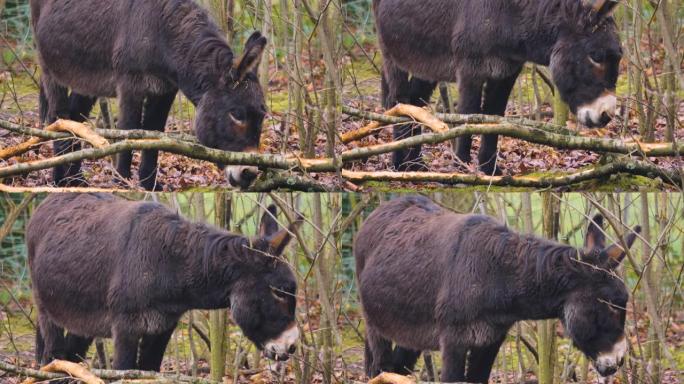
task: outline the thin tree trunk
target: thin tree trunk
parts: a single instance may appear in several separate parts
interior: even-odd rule
[[[538,322],[538,339],[539,369],[538,376],[539,384],[553,384],[555,379],[556,347],[555,320],[545,320]],[[545,237],[552,239],[557,239],[559,231],[560,209],[560,201],[551,192],[544,192],[542,196],[543,232]]]

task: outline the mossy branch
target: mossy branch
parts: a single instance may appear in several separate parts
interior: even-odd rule
[[[659,178],[665,183],[682,188],[682,175],[678,173],[664,170],[652,164],[627,158],[622,158],[607,164],[593,166],[584,170],[555,176],[488,176],[457,173],[417,172],[362,172],[343,170],[342,177],[351,182],[360,183],[372,181],[391,182],[407,182],[416,183],[433,182],[450,185],[459,184],[475,186],[491,186],[533,188],[539,189],[565,187],[591,180],[597,180],[621,173],[647,177],[652,179]]]
[[[582,150],[646,157],[677,156],[684,154],[684,145],[670,143],[650,144],[559,134],[539,128],[523,126],[506,122],[494,124],[466,124],[438,133],[428,133],[389,143],[352,149],[341,153],[337,162],[331,158],[307,159],[274,155],[223,151],[206,147],[200,144],[166,136],[158,139],[140,140],[129,139],[95,148],[90,148],[47,159],[15,164],[0,168],[0,178],[14,176],[86,159],[94,160],[131,150],[160,150],[200,160],[229,165],[257,166],[266,169],[294,171],[307,173],[314,172],[339,172],[343,165],[359,160],[423,144],[438,144],[464,135],[487,134],[505,135],[556,148]],[[346,170],[341,173],[343,178],[353,182],[361,182],[371,180],[383,181],[438,182],[450,184],[490,185],[539,188],[563,186],[619,172],[663,178],[664,182],[681,186],[680,174],[663,169],[644,161],[637,161],[626,157],[609,164],[596,166],[587,170],[561,176],[537,178],[532,176],[494,177],[466,174],[369,172],[354,172]],[[297,176],[285,176],[257,184],[259,191],[295,183],[303,188],[315,190],[322,189],[316,183]]]

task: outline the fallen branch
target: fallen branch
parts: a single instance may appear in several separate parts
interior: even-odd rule
[[[162,139],[158,140],[127,140],[115,143],[102,148],[89,148],[46,159],[12,165],[0,168],[0,178],[8,177],[27,173],[81,160],[94,160],[110,156],[120,152],[135,150],[158,150],[185,156],[196,159],[229,165],[247,165],[265,168],[286,170],[291,169],[299,169],[314,172],[327,172],[334,171],[335,167],[332,159],[313,159],[299,160],[295,158],[288,158],[278,155],[223,151],[188,142],[170,139]],[[307,165],[301,165],[304,161]]]
[[[91,369],[89,372],[96,376],[97,378],[110,381],[117,380],[171,380],[175,382],[179,382],[191,384],[217,384],[210,380],[189,376],[172,373],[165,374],[157,372],[153,372],[133,370],[115,370]],[[12,373],[20,376],[34,378],[40,380],[52,380],[68,378],[68,374],[51,372],[23,367],[0,360],[0,371]],[[76,364],[68,362],[61,363]],[[52,364],[59,360],[55,360]]]
[[[546,131],[559,134],[573,136],[577,136],[577,133],[566,128],[552,124],[523,118],[506,117],[487,115],[471,115],[453,114],[435,113],[432,117],[447,124],[458,125],[468,124],[472,125],[477,124],[497,124],[506,123],[540,129]],[[342,142],[346,144],[352,141],[356,141],[373,133],[377,130],[389,125],[402,124],[416,122],[412,118],[398,115],[381,114],[370,112],[347,106],[343,106],[342,111],[348,115],[362,118],[368,120],[372,120],[380,124],[373,126],[372,123],[360,129],[342,135]],[[425,113],[429,114],[424,108]]]
[[[398,104],[391,109],[385,112],[384,116],[397,117],[404,116],[408,117],[406,122],[418,122],[424,125],[433,131],[439,133],[447,131],[449,128],[447,124],[436,117],[424,108],[406,104]],[[388,125],[388,123],[377,120],[358,130],[349,132],[342,135],[342,143],[347,143],[358,140],[371,134],[375,131],[384,126]]]
[[[153,139],[172,139],[186,141],[196,143],[197,141],[196,136],[180,133],[167,133],[154,131],[138,130],[97,129],[92,130],[103,138],[113,140],[118,140]],[[9,131],[25,135],[33,136],[47,140],[56,140],[73,138],[72,134],[61,132],[53,132],[45,130],[28,127],[0,119],[0,127]]]
[[[369,381],[368,384],[417,384],[414,380],[407,376],[400,375],[395,373],[384,372]]]
[[[71,134],[71,137],[75,136],[86,141],[96,148],[103,148],[110,144],[109,142],[86,125],[76,122],[68,120],[58,120],[44,129],[48,132],[59,132]],[[33,137],[25,142],[9,148],[0,151],[0,159],[5,159],[23,154],[35,146],[46,140],[41,137]]]
[[[368,384],[417,384],[418,382],[413,378],[409,376],[404,376],[399,374],[393,373],[384,372],[369,381]],[[467,383],[453,382],[451,384],[465,384]]]
[[[95,193],[99,192],[104,193],[126,193],[131,191],[129,189],[107,188],[79,187],[51,187],[47,186],[39,187],[19,187],[11,186],[0,183],[0,192],[19,194],[17,193]]]
[[[637,142],[624,142],[616,140],[579,136],[570,136],[555,133],[536,128],[507,123],[496,124],[462,125],[443,133],[427,133],[389,143],[357,148],[342,153],[341,157],[344,162],[367,158],[371,156],[387,153],[419,145],[432,144],[438,144],[461,136],[485,134],[496,134],[523,140],[537,144],[550,146],[562,150],[584,150],[602,153],[633,154],[639,154],[645,157],[668,157],[684,155],[684,144],[662,143],[648,144]]]
[[[319,183],[312,179],[296,175],[271,175],[273,176],[258,181],[249,188],[250,192],[266,192],[284,189],[296,191],[311,192],[330,192],[331,190],[324,185]]]
[[[621,173],[647,177],[652,179],[659,178],[664,182],[675,186],[682,187],[682,178],[679,173],[667,171],[649,163],[633,160],[627,158],[617,160],[608,164],[594,166],[587,169],[563,175],[553,176],[487,176],[456,173],[416,172],[362,172],[343,170],[342,177],[354,183],[360,183],[372,181],[393,182],[409,182],[414,183],[435,182],[449,185],[460,184],[476,186],[493,186],[531,188],[544,188],[565,187],[585,181],[604,178]]]
[[[66,373],[71,378],[75,378],[86,384],[104,384],[104,381],[91,373],[85,366],[72,362],[60,360],[54,360],[49,364],[41,368],[40,371],[44,372],[61,373]],[[24,380],[22,384],[33,384],[37,382],[37,378],[29,378]]]

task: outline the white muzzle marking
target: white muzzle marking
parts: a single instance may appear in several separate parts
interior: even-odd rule
[[[613,347],[611,351],[599,354],[596,360],[596,364],[597,368],[605,367],[606,368],[618,368],[622,361],[627,350],[627,341],[623,336]]]
[[[232,183],[230,184],[237,183],[232,186],[239,186],[243,187],[247,183],[243,180],[244,172],[248,171],[254,175],[258,175],[258,168],[250,166],[227,166],[225,169],[226,178]],[[254,180],[249,180],[250,182]]]
[[[590,103],[583,105],[578,108],[577,115],[579,121],[585,125],[600,125],[602,117],[604,113],[611,117],[614,116],[617,106],[617,97],[612,93],[606,92]]]
[[[295,345],[300,335],[299,330],[296,324],[292,324],[291,326],[282,333],[277,338],[267,341],[264,345],[264,350],[273,352],[278,355],[287,354],[291,346]]]

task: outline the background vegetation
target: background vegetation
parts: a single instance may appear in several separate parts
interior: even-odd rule
[[[194,311],[184,317],[167,350],[163,370],[219,378],[226,375],[228,382],[251,382],[342,383],[363,381],[363,326],[354,280],[352,247],[355,234],[365,217],[382,201],[397,196],[388,194],[365,195],[343,194],[243,194],[187,193],[155,195],[126,195],[136,199],[156,199],[195,220],[216,223],[217,217],[226,217],[225,227],[249,235],[255,234],[262,207],[274,202],[286,211],[298,210],[307,218],[297,238],[286,254],[299,279],[297,319],[304,338],[296,354],[288,363],[277,364],[262,359],[233,323],[226,311]],[[626,328],[630,346],[626,364],[617,377],[620,383],[681,383],[684,367],[684,299],[682,288],[684,269],[684,201],[680,195],[636,193],[632,194],[527,194],[434,193],[427,195],[447,209],[491,215],[519,231],[554,235],[562,242],[581,247],[587,219],[601,208],[617,228],[608,228],[609,241],[616,241],[616,234],[637,224],[643,225],[642,241],[637,241],[620,272],[631,292]],[[44,195],[2,195],[0,201],[0,269],[0,358],[22,365],[32,365],[35,310],[31,301],[23,238],[26,223]],[[537,379],[541,382],[596,382],[597,376],[586,360],[562,336],[562,326],[555,322],[524,322],[514,327],[499,354],[493,379],[502,383],[519,383]],[[543,348],[554,352],[548,364],[538,362],[534,354],[544,357]],[[428,378],[428,367],[422,362],[419,377]],[[551,329],[551,339],[539,340],[544,329]],[[90,365],[100,366],[92,347]],[[551,376],[546,379],[539,378],[540,366]],[[440,360],[436,354],[432,364],[439,370]],[[110,340],[104,343],[111,357]],[[278,218],[286,225],[286,214]],[[557,226],[548,227],[548,222],[558,222]]]

